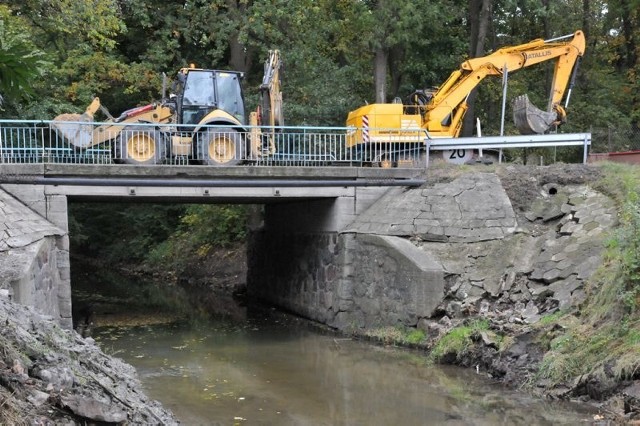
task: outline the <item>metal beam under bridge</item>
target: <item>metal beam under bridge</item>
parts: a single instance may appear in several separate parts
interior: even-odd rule
[[[355,197],[357,187],[421,186],[425,181],[414,177],[416,170],[408,169],[357,168],[341,167],[327,168],[237,167],[221,168],[185,166],[147,166],[32,164],[3,165],[0,175],[0,184],[43,185],[47,195],[64,195],[76,199],[117,199],[131,201],[166,201],[208,203],[271,203],[294,200],[348,197]]]

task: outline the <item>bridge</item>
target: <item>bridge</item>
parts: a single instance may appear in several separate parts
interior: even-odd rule
[[[142,130],[129,130],[136,139],[135,155],[130,158],[114,146],[123,141],[117,135],[105,144],[85,149],[73,148],[53,131],[50,122],[11,122],[0,120],[0,212],[5,214],[0,223],[0,254],[8,250],[36,257],[15,268],[17,272],[8,278],[17,301],[36,306],[70,326],[70,278],[67,203],[75,200],[201,203],[247,203],[264,205],[262,237],[250,243],[261,255],[249,256],[254,271],[267,270],[274,259],[263,257],[276,256],[288,244],[289,261],[302,265],[321,265],[304,273],[314,275],[314,281],[331,283],[334,298],[305,302],[285,288],[277,303],[303,310],[309,317],[322,320],[324,313],[305,311],[321,303],[331,307],[333,321],[343,323],[354,315],[350,300],[354,257],[365,251],[383,251],[404,269],[389,278],[410,289],[411,297],[397,306],[429,306],[432,295],[419,285],[426,279],[442,288],[443,273],[430,257],[399,237],[361,236],[346,228],[393,187],[414,187],[422,185],[430,151],[448,149],[454,152],[480,145],[482,149],[536,146],[584,146],[585,152],[590,142],[590,134],[479,138],[448,140],[430,139],[418,131],[407,141],[371,144],[347,148],[350,129],[320,128],[282,128],[275,144],[267,150],[250,148],[229,155],[223,151],[216,154],[236,165],[230,166],[195,164],[205,162],[195,151],[175,151],[165,138],[166,146],[150,145]],[[303,275],[294,279],[294,287],[306,280]],[[173,138],[180,129],[172,129],[165,136]],[[243,138],[256,129],[246,129]],[[328,258],[335,259],[329,264],[322,264]],[[101,123],[81,123],[97,127]]]

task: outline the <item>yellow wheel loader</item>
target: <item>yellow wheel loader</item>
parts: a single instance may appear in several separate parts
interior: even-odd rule
[[[131,109],[114,119],[96,97],[83,114],[62,114],[55,118],[52,127],[75,148],[83,150],[101,145],[110,145],[114,162],[134,164],[151,164],[164,162],[169,156],[211,166],[228,166],[238,164],[248,159],[256,159],[264,150],[261,145],[269,142],[268,135],[264,135],[255,127],[261,114],[252,112],[248,121],[245,115],[244,99],[240,82],[243,77],[242,72],[201,69],[192,67],[181,69],[177,74],[170,97],[166,97],[164,92],[161,102]],[[265,77],[261,86],[264,109],[268,108],[270,112],[261,116],[265,124],[275,126],[280,117],[282,95],[279,91],[279,51],[270,51],[265,70]],[[95,114],[100,109],[109,119],[97,125],[93,124]],[[266,76],[268,63],[270,75]],[[275,72],[272,65],[277,65]],[[252,126],[249,131],[247,123]]]
[[[547,61],[556,61],[547,110],[543,111],[532,105],[526,94],[516,98],[513,103],[514,119],[517,129],[524,134],[542,134],[566,121],[566,111],[571,89],[570,87],[563,107],[561,102],[570,83],[576,76],[578,60],[585,52],[585,38],[582,31],[577,31],[573,34],[550,40],[537,39],[521,45],[502,48],[486,56],[467,60],[436,90],[421,90],[413,93],[404,105],[401,100],[388,104],[372,104],[363,106],[349,113],[346,125],[350,130],[347,136],[347,147],[366,161],[375,161],[379,158],[369,158],[373,153],[382,158],[386,153],[417,152],[427,135],[432,138],[455,138],[459,136],[465,114],[468,108],[467,99],[472,90],[487,76],[503,77],[505,71],[509,73]]]

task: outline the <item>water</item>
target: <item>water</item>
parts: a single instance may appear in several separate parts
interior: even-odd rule
[[[520,425],[550,425],[583,423],[592,419],[592,414],[584,406],[556,403],[532,398],[526,394],[505,389],[481,373],[459,368],[428,365],[423,353],[375,345],[342,337],[310,325],[304,321],[272,311],[260,311],[260,313],[200,321],[130,327],[101,327],[93,335],[106,350],[135,366],[149,395],[171,409],[185,425]]]

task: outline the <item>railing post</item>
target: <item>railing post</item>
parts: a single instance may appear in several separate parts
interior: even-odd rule
[[[587,154],[588,156],[587,147],[587,143],[588,137],[586,133],[584,136],[583,155],[583,164],[586,164],[587,162]]]
[[[45,139],[44,135],[45,131],[45,126],[40,129],[41,137],[40,136],[41,149],[41,156],[40,154],[41,161],[44,165],[45,161]],[[35,130],[38,130],[37,125],[34,125]],[[42,122],[42,125],[44,126],[44,122]]]
[[[429,138],[425,138],[425,170],[428,169],[429,165],[430,158],[430,147]]]

